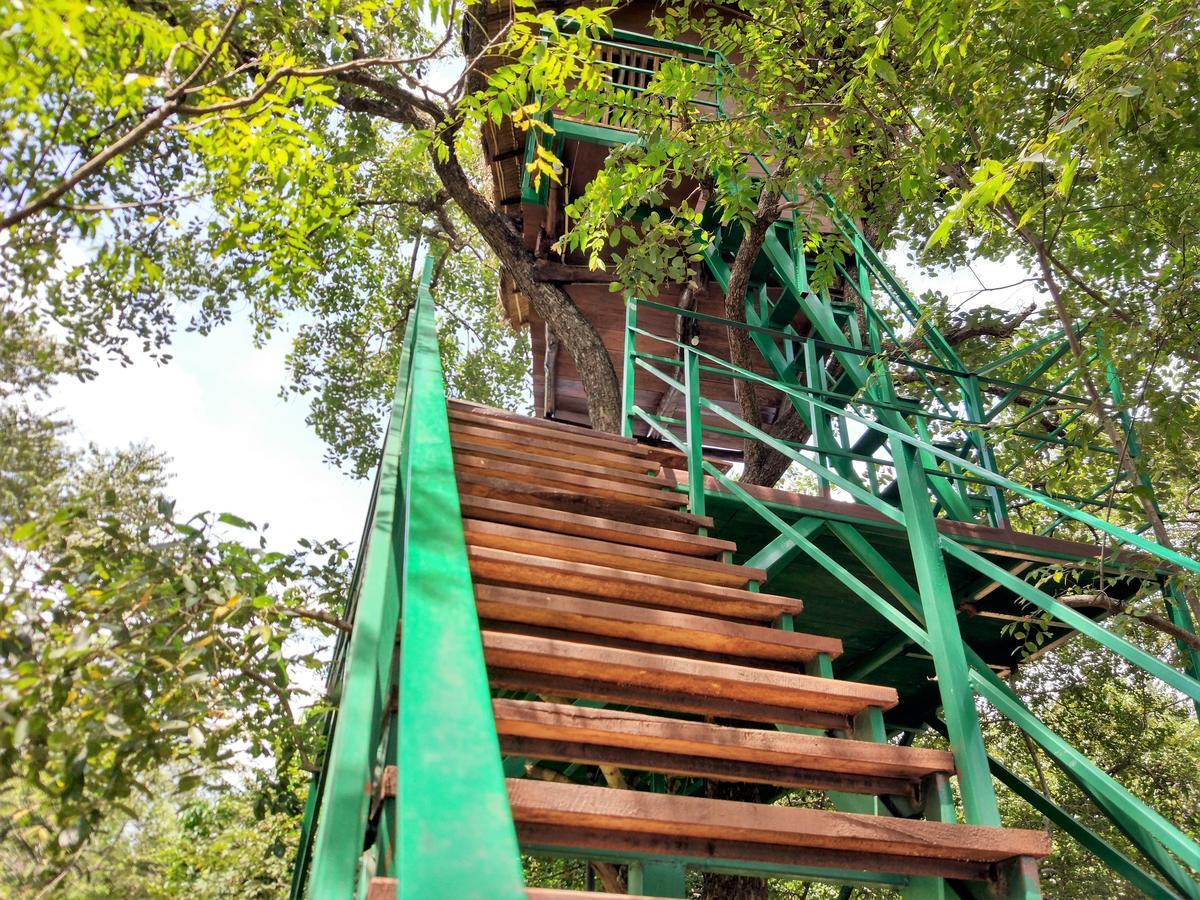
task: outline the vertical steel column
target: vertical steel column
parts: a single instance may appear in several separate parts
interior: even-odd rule
[[[968,669],[954,604],[930,501],[930,495],[919,453],[903,441],[892,439],[891,447],[911,552],[951,743],[960,777],[966,819],[969,824],[999,826],[1000,820],[972,688],[968,679]]]
[[[962,393],[966,415],[971,421],[983,422],[985,413],[982,393],[977,375],[972,374],[966,380]],[[988,500],[988,514],[993,527],[1008,527],[1008,516],[1007,509],[1001,490],[994,485],[988,484],[984,490]],[[981,466],[994,473],[999,471],[994,453],[981,428],[968,428],[969,439],[976,449]]]
[[[1177,627],[1192,634],[1196,634],[1195,625],[1185,596],[1174,580],[1169,580],[1162,588],[1165,607],[1169,620]],[[1176,639],[1176,645],[1181,655],[1184,671],[1200,681],[1200,652],[1181,640]],[[1200,700],[1193,698],[1193,704],[1197,717],[1200,718]]]
[[[667,898],[683,898],[687,896],[685,876],[686,870],[683,862],[671,860],[644,860],[631,862],[628,869],[628,889],[631,894]]]
[[[922,784],[923,816],[928,821],[953,823],[957,820],[954,803],[948,778],[943,773],[926,778]],[[902,895],[904,900],[948,900],[955,895],[949,888],[945,879],[931,876],[918,876],[911,878]]]
[[[629,297],[626,301],[626,315],[624,341],[622,396],[622,416],[621,420],[622,436],[633,437],[634,418],[633,414],[636,367],[635,361],[636,351],[636,335],[634,330],[637,325],[637,300]]]
[[[693,348],[687,346],[684,350],[684,383],[686,395],[686,411],[685,415],[687,454],[689,511],[694,515],[705,516],[705,504],[703,458],[703,432],[700,408],[700,380],[699,357]]]

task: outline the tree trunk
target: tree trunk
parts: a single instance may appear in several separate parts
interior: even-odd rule
[[[769,900],[769,882],[764,879],[751,877],[705,872],[702,876],[702,897],[706,900]],[[728,800],[743,802],[757,802],[759,798],[759,788],[751,784],[709,781],[706,786],[706,796],[711,799]]]
[[[536,259],[509,218],[494,207],[472,184],[455,153],[452,112],[368,73],[358,71],[339,74],[340,81],[372,92],[373,96],[340,95],[337,102],[348,110],[379,116],[415,129],[442,129],[440,142],[432,142],[429,149],[431,164],[450,197],[463,211],[527,297],[533,310],[550,326],[575,363],[587,399],[592,428],[611,433],[620,432],[621,396],[615,369],[598,332],[560,286],[536,280]]]
[[[546,322],[573,359],[586,395],[591,426],[599,431],[619,433],[621,425],[621,392],[614,366],[597,330],[562,288],[554,284],[537,280],[535,258],[508,217],[498,211],[470,182],[452,150],[446,160],[442,160],[435,149],[431,154],[435,169],[451,197],[464,212],[513,278],[519,290],[526,295],[533,310]]]

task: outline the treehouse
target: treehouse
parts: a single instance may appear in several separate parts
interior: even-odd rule
[[[1199,659],[1181,646],[1182,668],[1145,652],[1106,626],[1103,608],[1066,605],[1055,585],[1120,599],[1158,589],[1174,623],[1192,627],[1173,577],[1200,565],[1100,516],[1113,486],[1133,479],[1138,448],[1114,377],[1105,410],[1126,424],[1120,448],[1107,443],[1078,384],[1082,367],[1104,368],[1103,358],[1079,358],[1058,334],[969,367],[821,185],[798,184],[792,212],[771,227],[743,299],[744,317],[727,319],[725,297],[741,231],[717,228],[689,288],[669,287],[654,297],[622,296],[578,257],[554,251],[568,209],[614,147],[636,140],[615,108],[525,132],[504,121],[484,135],[495,206],[521,230],[540,279],[560,286],[598,331],[623,384],[622,435],[592,430],[579,371],[508,272],[500,296],[509,319],[533,338],[535,416],[527,417],[445,398],[428,279],[408,324],[395,401],[345,617],[354,622],[333,653],[325,766],[311,784],[293,897],[569,898],[576,892],[525,887],[521,856],[588,861],[588,884],[622,896],[686,897],[688,874],[703,873],[706,896],[721,897],[716,874],[838,883],[845,898],[863,886],[888,886],[911,898],[1040,896],[1038,863],[1052,848],[1047,833],[1003,826],[996,790],[1009,791],[1114,871],[1124,896],[1199,897],[1200,846],[1035,717],[1005,677],[1062,642],[1086,637],[1200,702]],[[623,6],[601,50],[608,78],[626,97],[653,96],[662,65],[679,61],[717,77],[731,63],[701,47],[652,37],[644,5]],[[1030,739],[1128,839],[1135,852],[1113,846],[989,755],[979,723],[980,703]],[[1091,496],[1063,496],[1018,479],[1035,457],[1061,465],[1100,458],[1113,473]],[[816,287],[802,234],[815,226],[851,248],[834,287]],[[791,490],[739,481],[750,447],[783,463]],[[530,175],[541,141],[564,163],[559,183]],[[730,361],[729,330],[745,332],[756,356],[749,367]],[[757,393],[758,421],[746,421],[736,397],[741,388]],[[716,88],[702,114],[726,114]],[[944,736],[936,750],[921,735]]]

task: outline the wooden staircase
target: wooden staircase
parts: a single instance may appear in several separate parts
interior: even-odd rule
[[[527,760],[529,773],[551,774],[547,761],[576,766],[545,780],[529,777],[508,780],[510,803],[523,849],[569,856],[616,859],[653,855],[697,865],[735,859],[759,872],[792,873],[804,867],[966,880],[1000,892],[1005,870],[1049,853],[1044,833],[956,824],[946,781],[955,772],[952,754],[887,743],[882,714],[899,702],[894,689],[832,679],[830,661],[841,653],[840,641],[791,630],[792,617],[803,623],[802,601],[760,591],[766,572],[731,563],[735,545],[706,534],[713,521],[680,511],[684,499],[646,447],[619,437],[450,400],[449,417],[465,532],[501,748],[506,757]],[[794,789],[821,789],[851,796],[845,812],[617,788],[627,783],[620,770]],[[530,897],[559,898],[570,892],[530,890]]]

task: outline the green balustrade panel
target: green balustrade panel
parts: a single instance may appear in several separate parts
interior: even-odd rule
[[[520,858],[504,780],[463,533],[450,441],[433,300],[428,289],[433,261],[428,259],[417,302],[407,325],[395,395],[365,536],[346,614],[354,625],[348,640],[337,644],[329,686],[339,705],[327,724],[329,737],[324,768],[311,785],[291,896],[336,900],[360,897],[373,876],[396,878],[400,898],[446,897],[509,900],[525,897]],[[380,797],[378,787],[383,768],[394,764],[399,772],[396,800]]]

